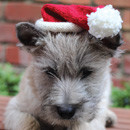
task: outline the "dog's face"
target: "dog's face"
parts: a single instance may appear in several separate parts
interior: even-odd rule
[[[41,101],[41,108],[40,117],[52,124],[69,125],[75,122],[84,120],[90,122],[96,115],[97,110],[99,109],[98,104],[102,97],[109,73],[110,58],[114,55],[115,51],[115,47],[110,49],[110,45],[114,44],[110,40],[102,41],[96,39],[86,32],[84,31],[80,33],[58,33],[44,32],[40,32],[40,30],[36,29],[34,25],[27,23],[21,23],[17,25],[18,37],[22,43],[23,47],[30,51],[34,58],[33,65],[34,71],[33,76],[34,82],[36,89],[35,89],[38,96]],[[113,42],[119,42],[119,36],[112,40]],[[109,44],[106,43],[109,41],[111,43]]]

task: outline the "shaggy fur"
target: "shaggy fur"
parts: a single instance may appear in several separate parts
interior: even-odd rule
[[[105,124],[107,119],[111,120],[112,125],[116,122],[116,118],[115,114],[111,112],[108,108],[110,91],[111,82],[110,75],[110,71],[109,67],[112,56],[116,55],[117,48],[120,44],[120,37],[116,37],[111,40],[111,38],[105,40],[105,42],[95,38],[91,36],[88,32],[84,31],[77,33],[62,33],[42,32],[33,25],[28,23],[21,23],[17,25],[17,31],[18,37],[21,42],[20,47],[30,52],[33,56],[33,61],[27,69],[21,81],[20,86],[20,91],[18,95],[11,99],[6,110],[4,123],[6,129],[17,130],[41,130],[39,129],[48,130],[95,130],[95,128],[98,130],[105,130]],[[62,119],[57,112],[56,106],[67,105],[76,105],[76,111],[74,115],[71,119]],[[111,46],[115,46],[115,42],[117,46],[114,48]],[[109,41],[109,48],[108,46],[108,42]]]

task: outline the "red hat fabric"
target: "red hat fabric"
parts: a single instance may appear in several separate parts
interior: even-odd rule
[[[123,22],[119,11],[115,9],[114,9],[112,5],[101,6],[95,7],[79,5],[61,5],[51,4],[47,4],[43,6],[41,11],[42,15],[43,18],[36,21],[35,25],[38,28],[42,31],[61,32],[79,32],[84,29],[86,29],[89,33],[97,38],[104,39],[102,38],[108,37],[112,37],[118,34],[122,27],[122,22]]]
[[[43,21],[50,22],[70,22],[75,24],[79,26],[84,29],[89,30],[89,27],[88,27],[86,14],[91,14],[92,12],[96,12],[97,10],[97,8],[103,8],[104,6],[93,7],[80,5],[61,5],[51,4],[48,4],[44,5],[41,11],[43,19],[45,20]]]

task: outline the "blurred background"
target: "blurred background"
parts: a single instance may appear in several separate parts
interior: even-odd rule
[[[123,37],[125,42],[121,49],[126,50],[124,54],[118,59],[114,58],[112,59],[111,72],[113,76],[112,78],[113,82],[112,97],[112,101],[113,101],[117,102],[112,105],[115,107],[123,107],[130,108],[130,0],[0,0],[0,95],[12,96],[18,93],[18,84],[20,80],[20,78],[25,68],[29,64],[31,60],[31,56],[27,53],[24,51],[20,50],[15,46],[18,42],[16,35],[15,28],[15,24],[22,21],[28,21],[34,23],[37,19],[41,18],[41,11],[40,11],[42,6],[47,3],[60,4],[76,4],[87,5],[91,6],[106,5],[111,4],[120,11],[124,22],[123,23]]]

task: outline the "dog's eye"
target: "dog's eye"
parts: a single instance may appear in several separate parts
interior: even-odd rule
[[[82,68],[80,71],[81,77],[81,79],[83,79],[89,76],[89,74],[90,76],[93,71],[91,69],[84,67],[86,68]]]
[[[58,75],[57,74],[57,70],[54,69],[50,67],[48,67],[47,69],[46,67],[45,73],[50,77],[57,77]]]

